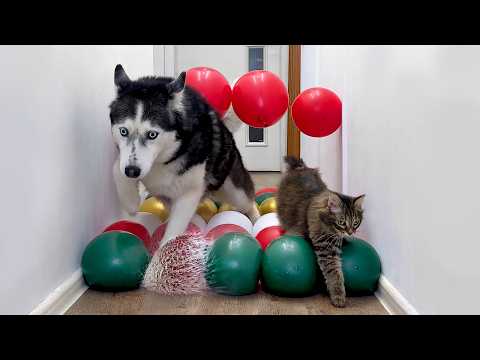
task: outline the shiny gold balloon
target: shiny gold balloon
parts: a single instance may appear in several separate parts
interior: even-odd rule
[[[218,212],[217,204],[216,206],[215,202],[210,199],[207,198],[202,201],[199,205],[196,212],[199,215],[207,222]]]
[[[276,199],[275,197],[271,197],[264,200],[259,207],[260,214],[263,215],[267,214],[268,213],[277,212],[277,204]]]
[[[233,206],[227,203],[223,203],[218,210],[218,213],[225,211],[233,211],[236,209]]]
[[[167,206],[160,200],[154,197],[151,197],[147,199],[140,205],[139,212],[144,212],[153,214],[159,217],[162,222],[164,222],[168,219],[169,215],[169,210]]]

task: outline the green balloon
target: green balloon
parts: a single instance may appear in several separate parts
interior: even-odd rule
[[[318,268],[316,256],[310,243],[300,236],[284,235],[283,236],[271,242],[265,250],[262,265],[262,284],[267,291],[277,295],[294,297],[311,295],[317,290],[318,280],[317,274]]]
[[[268,198],[275,196],[275,193],[273,192],[268,192],[259,195],[255,198],[256,204],[260,206],[263,201]]]
[[[209,252],[207,257],[206,272],[205,277],[210,288],[219,293],[230,295],[245,295],[253,293],[257,290],[262,256],[263,252],[257,240],[245,233],[227,233],[216,240]]]
[[[81,265],[85,281],[91,287],[95,289],[109,291],[119,291],[137,288],[141,282],[150,259],[148,252],[142,241],[134,235],[126,232],[112,232],[114,231],[101,234],[91,241],[86,248],[83,254]]]
[[[344,276],[345,286],[347,293],[354,294],[373,293],[377,288],[379,278],[381,274],[381,264],[379,255],[373,247],[363,240],[353,237],[344,240],[342,251],[342,268]]]

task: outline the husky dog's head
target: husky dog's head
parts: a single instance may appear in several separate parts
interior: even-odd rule
[[[147,175],[155,161],[168,161],[177,150],[180,144],[176,136],[176,116],[182,112],[182,94],[185,84],[185,71],[176,79],[164,77],[144,77],[132,82],[120,64],[115,67],[114,82],[117,89],[117,96],[110,106],[111,129],[114,141],[120,151],[120,171],[128,177],[140,179]]]

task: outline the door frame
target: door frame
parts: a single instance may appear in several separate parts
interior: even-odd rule
[[[291,106],[296,97],[300,94],[301,86],[301,45],[289,45],[288,64],[288,83],[289,103],[287,129],[287,155],[294,156],[300,159],[300,154],[301,138],[299,129],[296,127],[291,114]]]
[[[290,104],[298,94],[300,89],[300,54],[299,50],[292,51],[292,47],[299,47],[299,45],[281,45],[280,52],[280,77],[288,86]],[[280,152],[281,157],[280,161],[281,167],[281,171],[284,171],[284,164],[283,157],[288,154],[300,156],[300,133],[293,123],[290,112],[290,107],[289,105],[287,121],[281,119],[280,138]],[[153,45],[153,66],[154,74],[158,76],[164,76],[175,77],[175,70],[176,56],[175,45]],[[289,150],[287,145],[292,141],[294,150]]]

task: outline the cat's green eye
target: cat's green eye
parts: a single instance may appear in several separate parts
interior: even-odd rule
[[[340,226],[344,226],[345,224],[345,219],[339,219],[337,222],[338,225]]]

